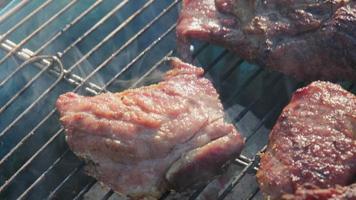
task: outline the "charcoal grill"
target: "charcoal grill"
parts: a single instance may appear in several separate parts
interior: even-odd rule
[[[176,55],[176,45],[175,28],[181,0],[119,0],[65,0],[61,1],[47,0],[30,1],[26,0],[14,0],[0,3],[0,133],[0,199],[124,199],[108,188],[102,187],[93,178],[86,176],[83,169],[84,163],[76,158],[65,143],[63,129],[60,125],[54,103],[57,97],[64,92],[73,91],[85,95],[94,95],[105,91],[117,92],[129,88],[150,84],[159,81],[160,75],[169,68],[167,57]],[[206,76],[211,79],[219,92],[226,111],[226,118],[232,121],[247,140],[242,154],[232,162],[227,172],[223,175],[227,182],[217,193],[217,199],[262,199],[255,177],[258,164],[258,154],[264,150],[270,129],[293,91],[304,84],[278,73],[267,71],[257,66],[244,61],[226,50],[206,43],[194,41],[192,48],[195,64],[205,68]],[[192,190],[182,197],[172,191],[165,194],[161,199],[203,199],[204,194],[213,188],[211,183],[203,187]],[[342,82],[342,86],[355,93],[352,83]]]

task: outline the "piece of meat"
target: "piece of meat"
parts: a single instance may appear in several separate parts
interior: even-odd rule
[[[268,68],[282,72],[300,79],[309,80],[337,80],[341,79],[356,80],[356,1],[352,0],[250,0],[183,0],[183,5],[177,27],[180,49],[184,57],[188,57],[187,50],[190,38],[198,39],[221,45],[234,51],[242,58]]]
[[[297,90],[293,96],[290,103],[284,109],[272,130],[269,139],[267,150],[261,157],[260,168],[257,174],[257,178],[261,189],[264,194],[272,199],[278,199],[283,193],[292,193],[300,186],[304,184],[312,184],[321,188],[328,188],[337,185],[345,186],[355,181],[356,177],[356,96],[348,92],[337,85],[331,83],[318,81],[312,83],[306,87]]]
[[[317,187],[311,186],[310,188],[309,186],[305,187],[304,186],[297,189],[296,193],[292,195],[292,194],[283,195],[282,200],[356,200],[356,184],[352,184],[354,185],[347,186],[341,187],[343,186],[336,186],[335,188],[321,189]]]
[[[135,199],[143,198],[152,199],[160,197],[162,193],[170,189],[181,190],[204,183],[221,173],[223,165],[240,154],[244,141],[233,125],[225,122],[223,108],[218,95],[211,82],[203,76],[203,69],[184,63],[173,57],[172,62],[173,69],[166,73],[163,81],[154,85],[128,90],[118,93],[106,93],[91,97],[86,97],[71,93],[67,93],[59,97],[56,105],[60,114],[60,119],[66,131],[66,139],[72,151],[78,156],[87,161],[87,172],[101,182],[109,186],[115,191],[129,196]]]

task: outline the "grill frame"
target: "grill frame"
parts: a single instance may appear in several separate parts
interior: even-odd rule
[[[0,47],[7,52],[4,57],[0,57],[0,66],[14,56],[24,61],[12,70],[9,75],[0,81],[0,88],[12,80],[15,75],[32,64],[41,71],[22,88],[0,108],[0,114],[13,104],[22,93],[26,90],[44,73],[50,73],[57,78],[49,87],[4,129],[0,133],[0,142],[6,134],[14,126],[57,86],[61,80],[74,86],[73,92],[80,92],[82,88],[89,94],[94,95],[104,92],[109,92],[109,87],[129,70],[165,39],[170,34],[174,33],[176,22],[172,25],[138,54],[108,81],[101,86],[91,81],[91,78],[108,65],[133,43],[144,34],[165,15],[180,4],[180,0],[171,0],[169,5],[160,12],[134,35],[126,40],[124,44],[117,49],[99,65],[95,66],[93,70],[84,78],[73,71],[94,54],[103,45],[128,26],[132,21],[141,16],[143,12],[159,0],[148,0],[120,24],[73,64],[67,68],[63,67],[63,60],[71,49],[83,41],[119,11],[129,4],[129,0],[123,0],[119,3],[115,7],[84,33],[63,50],[51,55],[43,55],[44,50],[65,33],[80,22],[92,12],[103,4],[103,0],[95,1],[86,9],[65,26],[54,34],[35,51],[29,50],[23,46],[49,25],[80,1],[76,0],[71,1],[54,14],[44,23],[16,44],[7,38],[20,27],[34,17],[38,12],[42,12],[49,5],[55,1],[47,0],[29,14],[10,29],[0,36]],[[225,199],[249,172],[255,173],[258,166],[259,154],[265,150],[266,146],[262,146],[253,157],[242,154],[231,163],[243,168],[232,177],[224,189],[219,194],[218,199]],[[7,188],[23,170],[27,169],[36,157],[62,135],[64,130],[62,126],[20,167],[0,186],[0,193],[7,189]],[[26,141],[34,135],[39,128],[51,117],[55,115],[57,109],[54,108],[8,152],[0,158],[0,167],[22,147]],[[25,189],[18,198],[22,199],[27,198],[33,189],[43,182],[51,171],[71,152],[66,146],[58,158]],[[272,118],[276,115],[286,102],[277,102],[262,118],[246,138],[248,141]],[[83,171],[84,162],[79,162],[60,182],[50,193],[47,198],[56,198],[56,194],[79,173]],[[171,49],[166,53],[129,87],[137,87],[152,73],[165,63],[167,57],[171,56],[176,53]],[[229,104],[247,88],[264,70],[259,67],[235,92],[225,103]],[[240,111],[233,120],[235,124],[243,118],[265,97],[261,94]],[[27,6],[30,1],[22,1],[0,17],[0,25]],[[227,50],[223,50],[206,66],[205,70],[208,74],[222,59],[230,54]],[[97,182],[91,178],[76,194],[74,199],[81,199]],[[243,59],[238,59],[222,76],[222,80],[226,80],[232,73],[244,63]],[[206,43],[200,43],[194,53],[195,58],[202,54],[210,45]],[[274,88],[285,76],[277,74],[266,88]],[[109,199],[114,194],[112,190],[108,190],[101,199]],[[188,199],[197,199],[203,187],[192,194]],[[254,199],[259,192],[257,187],[247,199]],[[350,91],[353,87],[353,83],[344,83]],[[291,91],[305,84],[298,83]],[[161,199],[169,199],[168,193]]]

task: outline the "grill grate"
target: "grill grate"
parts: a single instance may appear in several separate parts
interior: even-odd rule
[[[0,90],[4,96],[0,100],[0,199],[37,199],[41,198],[76,199],[89,198],[114,199],[120,198],[111,190],[99,187],[97,181],[86,176],[83,171],[84,163],[78,160],[68,148],[64,140],[63,129],[58,122],[58,117],[54,105],[56,98],[64,92],[72,91],[87,95],[93,95],[109,91],[113,92],[157,82],[161,73],[169,68],[165,58],[175,55],[175,29],[179,8],[180,0],[168,0],[163,2],[156,0],[136,1],[122,0],[118,2],[113,0],[101,0],[81,1],[77,0],[57,1],[50,0],[36,1],[19,1],[13,0],[0,14]],[[206,76],[210,78],[221,95],[227,116],[247,139],[243,152],[232,164],[225,176],[227,182],[219,192],[217,199],[262,199],[254,176],[258,165],[258,153],[264,151],[269,130],[294,90],[303,85],[280,74],[266,71],[257,66],[248,63],[224,49],[200,42],[195,42],[193,55],[197,65],[205,66]],[[212,189],[213,182],[191,193],[185,199],[203,199],[204,193]],[[163,199],[174,199],[175,193],[171,192],[164,195]],[[355,92],[352,83],[343,83],[345,87]]]

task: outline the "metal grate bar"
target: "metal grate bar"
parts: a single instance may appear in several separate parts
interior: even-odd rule
[[[73,200],[77,200],[82,199],[82,196],[91,189],[92,186],[97,182],[96,180],[92,180],[92,181],[88,183],[88,184],[84,186],[82,190],[73,198]]]
[[[63,34],[66,31],[81,20],[82,19],[94,9],[103,2],[101,1],[103,0],[98,0],[71,22],[68,24],[61,30],[51,37],[51,39],[49,40],[33,53],[31,52],[29,56],[31,58],[38,55],[40,53],[50,44]],[[9,74],[4,80],[0,82],[0,86],[4,85],[7,81],[11,79],[16,73],[24,67],[24,63],[22,63],[22,64]],[[9,51],[11,51],[17,46],[15,45],[12,49],[11,47]],[[6,36],[2,36],[4,40],[4,38]],[[0,40],[1,42],[1,38]]]
[[[245,82],[244,83],[240,88],[241,89],[236,90],[230,97],[230,98],[225,101],[226,106],[227,105],[231,103],[233,101],[234,97],[238,96],[244,89],[245,88],[249,85],[248,84],[252,82],[263,70],[262,68],[259,68],[253,75],[249,77],[247,81]]]
[[[240,121],[247,112],[257,103],[263,98],[263,94],[261,94],[258,98],[248,104],[234,119],[235,123],[236,122]],[[276,77],[268,84],[267,88],[271,88],[273,89],[281,79],[283,77],[280,75]],[[239,95],[241,93],[238,93],[235,97]]]
[[[173,30],[174,30],[175,25],[173,25],[165,32],[150,45],[143,51],[134,59],[136,61],[156,45]],[[15,124],[21,119],[23,115],[24,115],[35,106],[38,101],[39,100],[50,91],[53,87],[51,87],[51,88],[43,93],[40,98],[39,98],[30,105],[16,120],[11,123],[11,126],[7,127],[1,134],[0,132],[0,137],[4,134]],[[0,162],[0,165],[14,153],[26,140],[30,138],[33,134],[29,134],[22,138],[21,142],[16,145]],[[175,5],[177,4],[177,1],[175,1],[165,9],[154,19],[149,23],[150,25],[157,21],[159,16],[160,17],[162,16],[166,13]],[[81,84],[77,84],[77,88],[75,91],[81,86],[86,83],[88,79],[94,75],[100,69],[104,67],[104,65],[102,64],[94,70],[85,80],[81,79]],[[142,30],[146,30],[150,26],[145,26],[145,28],[141,30],[139,34],[135,35],[135,39],[136,38],[143,32]],[[109,60],[114,58],[109,57],[106,61],[104,61],[105,64],[109,63]],[[128,69],[133,65],[129,65],[124,69]],[[65,72],[65,71],[62,66],[60,71]],[[54,110],[53,109],[50,113],[51,116],[54,112]],[[104,91],[101,87],[98,91]],[[129,43],[126,43],[125,47],[127,47]],[[97,92],[93,92],[91,93],[97,94]],[[121,51],[125,48],[120,48]],[[43,120],[39,123],[42,124]],[[130,39],[131,43],[133,40]],[[23,91],[25,90],[24,88]]]
[[[53,0],[48,0],[42,4],[34,10],[28,15],[21,20],[13,26],[8,31],[1,35],[0,36],[0,42],[3,42],[5,38],[9,36],[10,34],[16,30],[22,25],[39,12],[49,5]]]
[[[104,44],[108,41],[115,35],[125,27],[133,20],[137,17],[146,9],[152,4],[156,1],[154,0],[148,0],[144,5],[133,14],[129,17],[116,28],[111,32],[103,39],[96,45],[84,55],[75,63],[70,67],[69,67],[68,71],[70,72],[77,67],[81,63],[85,60],[87,59],[97,50]]]
[[[50,167],[35,180],[36,181],[32,183],[18,198],[19,199],[24,199],[33,188],[42,181],[43,181],[46,176],[55,166],[56,165],[70,152],[69,149],[67,149],[54,161]]]
[[[106,200],[110,198],[114,192],[112,192],[114,191],[110,189],[101,199],[102,200]]]
[[[60,53],[57,54],[61,57],[62,57],[71,49],[74,47],[85,38],[99,27],[111,17],[124,6],[130,1],[128,0],[124,0],[121,2],[110,11],[103,17],[94,25],[92,27],[79,37],[71,44],[65,49]]]
[[[62,128],[61,128],[38,150],[18,169],[11,177],[7,180],[6,181],[0,188],[0,192],[1,192],[8,187],[11,182],[16,178],[18,174],[22,172],[39,154],[50,144],[62,133],[64,129]]]
[[[254,162],[250,162],[241,172],[238,176],[234,177],[233,178],[231,181],[223,191],[220,195],[219,193],[218,200],[221,200],[225,198],[228,194],[238,183],[241,179],[247,172],[248,170],[254,166]]]
[[[128,88],[133,88],[137,86],[142,80],[150,74],[162,64],[165,60],[164,58],[166,58],[172,55],[174,51],[170,51],[158,62],[151,67],[149,71],[148,71],[142,76],[133,84]],[[226,51],[224,51],[215,59],[208,65],[210,69],[216,65],[218,62],[216,61],[221,59],[221,58],[227,54],[228,53],[223,53]],[[193,58],[197,56],[208,46],[206,42],[202,47],[197,50],[198,53],[193,54]],[[113,191],[111,188],[104,196],[102,199],[103,200],[110,198],[113,193]],[[175,25],[174,26],[175,28]]]
[[[204,43],[197,51],[193,52],[192,57],[193,58],[197,57],[197,55],[201,53],[203,50],[209,46],[209,43]]]
[[[204,71],[204,74],[208,73],[211,69],[211,68],[217,64],[223,57],[227,55],[229,51],[226,49],[216,57],[213,62],[208,65]]]
[[[266,146],[267,148],[266,144],[251,160],[251,162],[235,177],[232,180],[229,184],[223,191],[219,197],[218,199],[220,200],[224,199],[227,195],[227,194],[231,192],[236,185],[238,184],[240,179],[246,174],[248,170],[252,169],[257,171],[257,167],[256,167],[258,163],[257,162],[256,157],[266,150]],[[276,112],[276,111],[282,104],[282,102],[278,103],[269,110],[259,123],[253,128],[252,133],[252,134],[247,137],[245,141],[249,141],[253,135],[255,135],[257,132],[262,126],[266,121],[266,120],[270,118],[272,114]],[[302,83],[300,83],[296,85],[298,86]],[[258,192],[257,190],[256,194]]]
[[[30,133],[31,134],[27,134],[15,148],[11,150],[9,154],[8,154],[0,161],[0,165],[8,159],[24,142],[25,141],[32,136],[39,127],[48,119],[55,113],[55,108],[51,111],[50,111],[48,115],[42,120],[39,123]],[[1,192],[15,177],[16,177],[19,172],[18,170],[0,189]],[[34,156],[30,158],[30,162],[26,162],[19,170],[22,171],[34,158],[39,152],[37,152]],[[84,83],[88,80],[89,76],[83,82],[76,87],[77,88],[81,87]],[[154,45],[150,45],[144,52],[149,52],[147,51],[154,47]],[[155,41],[154,44],[156,44],[164,37],[161,37]],[[51,137],[49,141],[50,141],[58,135],[56,134],[55,135]],[[62,128],[57,132],[58,133],[64,130]],[[168,34],[164,34],[165,37]],[[42,95],[46,94],[46,92],[42,94]],[[20,119],[19,117],[16,119]],[[42,150],[45,148],[41,148]],[[167,32],[166,32],[164,33],[169,33]],[[16,120],[14,121],[19,121],[17,120]],[[11,124],[16,124],[14,123],[13,123]],[[48,144],[48,143],[49,142],[45,143]]]
[[[55,40],[61,36],[62,34],[82,20],[82,19],[97,7],[102,4],[103,0],[96,0],[94,3],[79,15],[71,22],[67,24],[64,28],[51,37],[52,38],[45,43],[39,48],[35,51],[34,55],[36,55],[43,51],[45,48]]]
[[[55,194],[56,194],[61,187],[72,177],[84,167],[85,163],[83,161],[80,165],[73,169],[63,181],[50,193],[47,199],[53,199]]]
[[[34,101],[30,106],[26,108],[24,112],[22,113],[3,130],[0,134],[0,138],[4,136],[6,132],[16,124],[28,111],[32,109],[33,106],[36,105],[37,101]],[[38,99],[41,99],[58,84],[61,80],[64,75],[63,71],[62,72],[55,82],[50,85],[39,97]],[[55,57],[52,58],[52,60],[57,62],[59,67],[62,69],[63,69],[63,66],[59,60]],[[32,84],[32,83],[34,79],[33,77],[28,83]],[[44,58],[43,57],[47,58],[50,56],[41,56],[40,59]],[[17,94],[18,95],[13,97],[17,97],[20,93],[17,93]],[[49,65],[47,68],[53,65]],[[26,87],[28,87],[28,84],[26,84]],[[20,92],[22,93],[23,91]],[[1,166],[1,161],[0,164]],[[38,78],[37,76],[36,78]]]
[[[147,25],[131,38],[121,47],[117,50],[103,62],[92,71],[83,81],[84,83],[88,80],[100,70],[105,66],[111,62],[116,56],[126,48],[136,39],[146,31],[153,24],[161,17],[169,11],[173,6],[177,4],[178,0],[176,0],[170,5],[165,9],[156,17],[150,22],[148,23],[149,27]],[[177,24],[173,24],[172,26],[153,42],[145,49],[138,55],[127,65],[109,81],[105,84],[104,89],[108,86],[116,79],[120,76],[126,71],[133,66],[134,62],[135,63],[141,58],[150,50],[155,46],[172,31],[173,31],[176,25]],[[75,91],[77,90],[76,88]]]
[[[16,13],[30,2],[29,0],[23,0],[21,1],[16,5],[5,13],[0,16],[0,24],[4,22],[5,20],[11,16]]]
[[[83,161],[80,165],[73,170],[73,173],[71,173],[55,188],[53,192],[52,191],[48,198],[51,199],[55,193],[59,191],[59,190],[66,182],[70,180],[70,179],[75,173],[79,172],[84,165],[84,163]],[[154,70],[151,70],[151,69],[155,69],[159,66],[165,61],[168,56],[172,55],[173,51],[169,51],[168,53],[161,58],[158,62],[153,65],[149,71],[142,76],[142,77],[146,77]],[[144,79],[140,79],[133,84],[137,84],[143,80]]]
[[[256,155],[258,155],[258,153],[254,156],[255,157],[251,159],[243,155],[240,155],[239,158],[235,159],[235,163],[246,167],[236,176],[234,177],[233,178],[229,184],[223,191],[220,195],[218,199],[224,199],[229,192],[233,189],[235,185],[237,185],[240,179],[245,175],[248,170],[253,170],[257,171],[258,169],[256,166],[257,164],[255,160]],[[247,137],[246,140],[247,142],[251,137],[251,136],[255,135],[269,117],[280,107],[282,103],[278,103],[278,104],[268,111],[259,123],[253,128],[252,133],[252,134]],[[235,123],[241,119],[247,112],[252,106],[247,106],[244,110],[239,113],[237,118],[238,118],[235,122]],[[271,84],[268,88],[272,87],[273,88],[282,76],[278,75],[270,84]],[[254,104],[263,98],[263,95],[262,95],[256,99],[253,104]],[[259,151],[261,152],[265,150],[265,146]],[[194,195],[196,196],[192,199],[196,199],[199,195]],[[248,81],[246,83],[250,83],[252,80]]]
[[[168,52],[160,61],[155,64],[142,76],[134,83],[128,88],[133,88],[137,87],[137,85],[141,82],[150,74],[155,70],[161,65],[162,65],[164,61],[166,61],[167,58],[173,55],[173,51],[172,50]]]
[[[48,70],[51,68],[49,67],[55,66],[51,63],[49,63],[42,69],[41,69],[39,73],[38,73],[32,78],[15,94],[0,108],[0,113],[1,113],[9,107],[16,99],[32,85],[35,81],[36,80]],[[33,60],[36,60],[51,57],[49,56],[38,56],[40,57],[35,57],[32,59],[27,60],[29,61],[24,62],[24,65],[22,66],[26,66],[28,64],[33,62]],[[55,82],[54,86],[53,83],[50,88],[53,88],[59,82]],[[59,81],[63,76],[64,75],[63,73],[58,77]],[[3,134],[1,132],[0,134],[0,139]],[[63,66],[60,68],[63,69]]]
[[[232,73],[233,75],[233,73],[237,68],[238,67],[234,67],[232,68],[231,68],[222,75],[221,78],[222,80],[226,80]],[[236,66],[240,66],[243,62],[244,61],[243,59],[239,59],[234,65]]]
[[[257,195],[260,190],[258,187],[257,189],[255,189],[251,195],[247,198],[247,200],[251,200]]]
[[[235,163],[240,165],[245,166],[243,170],[236,176],[235,176],[231,179],[229,184],[224,188],[221,194],[220,193],[218,199],[220,200],[224,199],[227,195],[227,194],[231,192],[231,191],[239,182],[242,177],[246,174],[248,170],[252,170],[251,169],[256,171],[258,170],[256,166],[257,165],[255,157],[259,154],[258,153],[251,159],[250,159],[242,155],[238,156],[243,159],[247,161],[244,161],[239,159],[235,159]],[[274,109],[274,108],[267,112],[267,113],[263,119],[257,124],[253,130],[251,135],[254,135],[258,130],[263,125],[266,120],[270,115]],[[265,151],[264,150],[265,148],[262,148],[259,152]],[[246,141],[250,140],[248,139],[250,138],[246,138]],[[197,195],[194,199],[195,199],[199,196]],[[204,187],[202,191],[203,191],[205,187]]]
[[[147,24],[138,32],[132,37],[122,46],[108,57],[105,61],[100,64],[99,66],[95,67],[96,71],[98,71],[108,64],[118,55],[134,41],[146,31],[156,22],[177,4],[180,0],[176,0],[172,3],[159,14],[151,21]],[[173,31],[176,26],[176,22],[166,31],[159,37],[153,42],[135,58],[136,59],[138,59],[142,57],[148,51],[144,51],[147,49],[149,49],[156,45],[159,42],[165,37],[172,31]],[[125,71],[121,70],[123,71],[118,73],[118,76]],[[115,77],[112,79],[116,79]],[[108,85],[111,84],[110,82]]]
[[[60,16],[66,11],[73,5],[79,1],[77,0],[73,0],[69,3],[54,15],[45,22],[34,31],[25,38],[13,49],[4,56],[0,61],[0,65],[3,63],[18,50],[25,44],[29,41],[43,29],[48,25],[53,22],[56,18]]]

